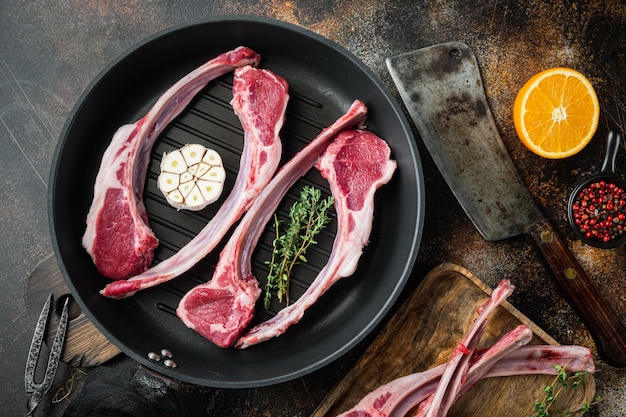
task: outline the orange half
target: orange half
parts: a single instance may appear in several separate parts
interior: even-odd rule
[[[557,159],[568,157],[577,153],[587,145],[596,132],[600,110],[599,102],[595,91],[589,80],[580,72],[567,68],[551,68],[535,75],[520,89],[514,103],[514,123],[519,138],[526,147],[536,154],[546,158]]]

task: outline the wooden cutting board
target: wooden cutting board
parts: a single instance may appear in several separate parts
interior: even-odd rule
[[[91,367],[99,365],[119,354],[120,350],[116,347],[100,332],[96,328],[80,309],[76,303],[71,301],[69,311],[69,318],[64,348],[62,357],[62,361],[70,366]],[[28,313],[33,323],[33,329],[48,295],[53,295],[51,312],[48,321],[48,330],[45,337],[46,346],[51,346],[57,329],[60,316],[60,310],[66,297],[71,297],[69,289],[66,285],[54,255],[49,255],[38,264],[28,277],[25,293],[25,299]]]
[[[411,296],[392,318],[344,379],[337,384],[310,417],[334,417],[349,409],[368,393],[381,385],[401,376],[428,369],[439,364],[447,362],[454,347],[472,323],[476,316],[476,308],[485,302],[492,291],[481,280],[462,267],[452,264],[442,264],[431,271]],[[542,388],[552,383],[554,377],[530,375],[484,379],[450,410],[449,417],[501,416],[514,417],[527,417],[533,414],[533,402],[544,398]],[[520,324],[528,325],[535,334],[531,344],[559,344],[506,301],[490,319],[479,347],[491,345],[504,333]],[[595,384],[592,376],[588,375],[582,387],[577,391],[563,390],[552,410],[578,410],[585,400],[591,400],[595,394]]]

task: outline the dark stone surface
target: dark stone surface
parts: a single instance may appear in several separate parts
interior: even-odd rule
[[[621,0],[562,1],[516,0],[467,2],[460,0],[446,2],[373,0],[277,1],[201,1],[173,2],[162,0],[113,1],[5,0],[0,5],[0,173],[4,186],[0,188],[0,238],[2,321],[0,337],[3,389],[0,395],[1,415],[25,415],[26,401],[23,385],[24,366],[33,326],[25,307],[24,292],[27,276],[42,258],[52,252],[47,222],[47,199],[48,177],[54,150],[65,120],[87,85],[107,64],[141,39],[165,28],[206,17],[225,14],[248,14],[272,17],[300,25],[329,38],[350,50],[376,72],[398,97],[384,66],[384,57],[445,41],[462,40],[474,48],[482,71],[487,95],[503,140],[533,196],[624,321],[626,317],[626,255],[623,248],[607,251],[591,248],[576,240],[566,223],[565,204],[569,191],[580,181],[599,170],[607,129],[625,130],[624,92],[626,88],[626,8]],[[427,193],[426,222],[419,257],[406,291],[411,291],[430,268],[442,262],[454,262],[471,270],[493,288],[500,278],[510,278],[518,288],[510,301],[560,342],[594,346],[586,330],[562,298],[527,242],[521,236],[501,242],[486,242],[478,234],[453,197],[418,137]],[[595,86],[603,108],[597,137],[579,154],[565,160],[546,160],[528,152],[515,135],[511,112],[516,91],[535,73],[553,66],[569,66],[586,74]],[[367,344],[367,340],[342,359],[306,377],[274,387],[240,390],[185,387],[206,396],[208,402],[207,415],[234,416],[307,416],[351,366]],[[609,367],[598,359],[597,392],[605,399],[587,415],[608,417],[626,415],[626,378],[624,371]],[[68,399],[52,406],[42,406],[37,415],[60,415]],[[59,387],[70,377],[71,369],[61,369],[56,382]],[[624,151],[618,157],[618,170],[624,170]],[[122,357],[111,363],[128,362]],[[72,394],[80,388],[80,379]]]

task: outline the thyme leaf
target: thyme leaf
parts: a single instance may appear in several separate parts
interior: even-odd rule
[[[533,405],[534,414],[528,417],[546,417],[555,416],[570,417],[576,414],[581,416],[588,412],[592,405],[601,400],[601,397],[597,396],[591,401],[586,399],[581,409],[572,411],[566,410],[561,410],[552,414],[550,412],[551,408],[562,391],[567,389],[578,390],[584,382],[584,379],[588,373],[579,371],[572,374],[567,374],[565,366],[555,365],[555,369],[557,370],[557,374],[551,384],[543,387],[544,396],[542,400],[537,400]]]
[[[276,235],[273,244],[271,259],[265,262],[270,267],[265,287],[264,308],[269,308],[273,292],[275,292],[279,302],[285,301],[286,305],[289,305],[289,282],[294,267],[301,262],[307,262],[306,251],[312,245],[317,243],[315,237],[331,220],[327,213],[328,209],[333,205],[334,201],[332,196],[322,199],[321,190],[310,186],[303,186],[299,198],[291,207],[289,211],[289,223],[285,231],[281,235],[280,228],[281,222],[274,213],[274,227]]]

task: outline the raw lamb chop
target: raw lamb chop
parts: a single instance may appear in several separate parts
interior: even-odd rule
[[[309,307],[313,304],[339,279],[353,275],[364,247],[368,243],[373,221],[374,197],[375,191],[390,180],[396,168],[396,162],[390,159],[390,150],[387,143],[371,132],[362,130],[348,130],[338,135],[320,159],[316,165],[324,177],[328,179],[335,204],[338,220],[337,233],[328,262],[305,292],[297,301],[281,310],[275,317],[254,327],[235,343],[237,348],[245,348],[284,333],[290,325],[298,322]]]
[[[220,347],[229,347],[241,336],[252,318],[255,304],[261,292],[258,282],[251,272],[251,261],[252,253],[268,221],[287,192],[296,181],[312,168],[319,156],[338,133],[363,122],[368,112],[365,104],[357,100],[351,106],[347,113],[323,131],[281,168],[274,178],[259,195],[242,219],[221,253],[212,280],[193,288],[182,298],[177,309],[177,314],[184,323]]]
[[[231,103],[242,124],[244,132],[244,146],[240,161],[240,168],[232,191],[211,220],[198,234],[174,255],[146,271],[127,280],[121,280],[110,283],[101,291],[103,295],[114,298],[122,298],[130,296],[139,290],[154,286],[174,278],[188,270],[213,250],[230,228],[250,206],[252,202],[272,178],[280,162],[282,150],[279,134],[285,119],[285,113],[289,96],[287,82],[282,78],[267,70],[245,66],[235,70],[233,85],[233,98]]]
[[[177,116],[199,91],[210,81],[238,67],[258,64],[260,56],[247,47],[240,47],[216,57],[188,74],[167,90],[144,117],[135,123],[122,126],[114,135],[111,143],[104,154],[94,187],[94,197],[86,221],[87,227],[82,240],[82,244],[90,255],[101,274],[112,279],[122,279],[141,273],[149,267],[153,260],[153,250],[158,244],[158,240],[148,225],[147,215],[142,197],[151,148],[158,135],[173,118]]]

